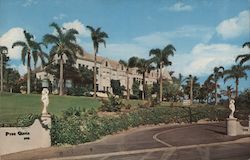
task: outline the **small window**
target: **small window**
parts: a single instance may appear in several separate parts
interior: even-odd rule
[[[96,74],[100,73],[99,72],[99,67],[96,67]]]
[[[82,67],[81,66],[81,64],[78,64],[78,68]]]
[[[106,67],[108,67],[108,62],[106,60]]]

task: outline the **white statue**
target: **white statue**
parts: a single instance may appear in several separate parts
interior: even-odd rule
[[[231,111],[230,116],[229,114],[229,118],[236,118],[234,116],[235,108],[235,104],[234,106],[235,101],[236,100],[232,99],[230,101],[229,107]]]
[[[47,109],[47,108],[49,104],[49,98],[48,93],[49,95],[49,90],[46,88],[45,87],[42,91],[41,101],[43,102],[43,107],[42,114],[48,114]]]

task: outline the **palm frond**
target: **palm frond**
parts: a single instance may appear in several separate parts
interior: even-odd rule
[[[91,32],[91,33],[95,32],[95,29],[91,26],[86,26]]]
[[[129,58],[128,63],[129,66],[132,67],[136,67],[138,63],[139,59],[139,58],[134,56],[134,57]]]
[[[58,44],[60,40],[59,39],[57,36],[50,34],[46,34],[45,36],[44,34],[43,41],[46,45],[51,43],[52,44]]]
[[[100,32],[99,37],[104,38],[109,38],[108,34],[105,32]]]
[[[23,47],[21,52],[21,56],[23,64],[24,65],[25,65],[25,61],[26,61],[25,57],[26,57],[28,51],[28,47]]]
[[[241,55],[238,55],[235,60],[237,62],[240,58],[240,60],[239,64],[242,65],[247,61],[249,61],[250,59],[250,54],[245,54]]]
[[[67,42],[71,41],[76,42],[76,36],[74,35],[78,34],[78,31],[74,29],[70,29],[69,30],[68,29],[64,35],[64,38],[62,39],[66,42]]]
[[[128,67],[128,63],[127,62],[123,60],[119,60],[119,64],[124,65],[122,66]]]
[[[32,50],[32,55],[34,63],[34,66],[36,66],[38,59],[38,52],[39,51],[35,50],[33,52]]]
[[[246,42],[242,45],[243,49],[246,45],[249,49],[250,47],[250,42]]]
[[[67,45],[69,48],[70,49],[74,52],[75,56],[77,52],[79,55],[83,55],[84,53],[83,49],[82,48],[82,47],[75,43],[68,43]]]
[[[229,76],[224,77],[224,83],[227,83],[225,82],[231,79],[235,79],[236,78],[232,75],[227,75]]]
[[[32,46],[32,44],[34,36],[25,30],[23,32],[26,40],[29,46]]]
[[[13,43],[12,48],[19,46],[22,47],[28,47],[28,46],[25,42],[21,41],[17,41]]]
[[[149,56],[153,56],[152,55],[160,57],[161,52],[162,51],[158,48],[154,49],[151,49],[149,53]]]
[[[56,29],[57,33],[58,33],[59,37],[62,37],[63,33],[62,30],[57,23],[54,22],[50,24],[50,27],[54,27],[52,28]]]

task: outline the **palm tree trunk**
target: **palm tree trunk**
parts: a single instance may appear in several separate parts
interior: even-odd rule
[[[34,90],[37,91],[37,82],[36,73],[33,74],[35,74],[34,77],[35,78],[34,81]],[[34,69],[36,69],[36,65],[34,65]]]
[[[236,78],[236,97],[235,98],[239,97],[238,96],[238,90],[239,80],[240,79]]]
[[[215,105],[217,105],[217,82],[215,82]]]
[[[28,56],[27,67],[27,94],[30,94],[30,74],[31,70],[30,63],[30,52],[28,52]]]
[[[192,105],[193,102],[193,78],[191,78],[190,83],[190,101]]]
[[[130,98],[130,94],[129,83],[129,74],[127,69],[127,100],[131,99]]]
[[[0,53],[1,55],[1,92],[3,92],[3,53]]]
[[[63,76],[63,58],[61,54],[60,61],[60,74],[59,87],[60,88],[59,95],[62,96],[63,94],[63,85],[64,81]]]
[[[145,98],[145,71],[143,74],[143,83],[142,81],[143,85],[142,96],[142,100],[146,99]]]
[[[94,77],[93,75],[94,81],[94,98],[96,98],[96,59],[97,49],[98,48],[94,47],[95,52],[94,50],[95,54],[94,52]]]
[[[163,86],[162,81],[163,81],[162,78],[162,64],[163,64],[161,61],[160,66],[160,102],[162,102],[162,98],[164,98],[162,96],[163,92],[162,94],[163,90],[163,88],[162,84]]]
[[[159,96],[160,98],[160,94],[158,89],[159,83],[159,68],[157,68],[157,92],[156,93],[158,98],[160,99]]]

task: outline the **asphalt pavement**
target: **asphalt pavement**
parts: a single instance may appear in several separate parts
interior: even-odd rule
[[[166,125],[141,127],[113,135],[107,136],[95,142],[72,146],[54,147],[21,152],[2,156],[0,160],[36,160],[40,159],[57,160],[137,160],[165,160],[169,159],[180,160],[196,160],[225,159],[246,160],[250,159],[250,135],[238,136],[231,137],[226,135],[226,122],[221,122],[219,123],[193,124],[181,125]]]

